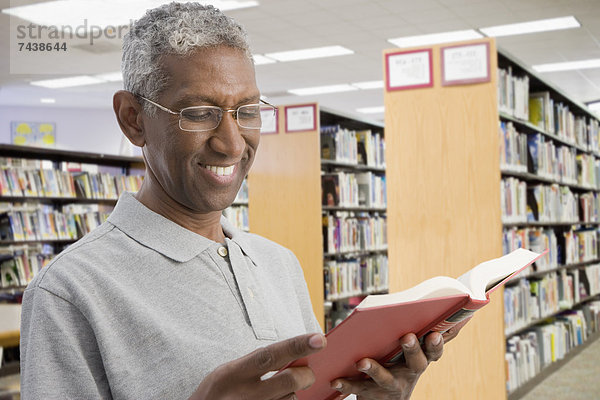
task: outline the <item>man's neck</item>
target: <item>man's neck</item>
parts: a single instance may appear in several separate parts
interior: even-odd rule
[[[157,190],[145,180],[140,189],[135,196],[137,200],[153,211],[189,230],[216,242],[225,243],[225,235],[220,224],[221,214],[220,210],[207,213],[203,213],[195,212],[174,200],[161,188]]]

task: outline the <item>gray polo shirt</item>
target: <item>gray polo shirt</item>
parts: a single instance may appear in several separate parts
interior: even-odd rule
[[[28,286],[23,299],[21,342],[21,389],[23,399],[187,399],[205,376],[218,366],[268,344],[304,333],[321,331],[312,310],[302,271],[292,252],[264,238],[235,229],[223,217],[221,223],[227,237],[225,246],[200,236],[153,212],[136,200],[130,192],[122,195],[108,221],[60,254]]]

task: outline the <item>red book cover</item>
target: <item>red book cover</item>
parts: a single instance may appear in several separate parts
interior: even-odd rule
[[[361,379],[366,376],[356,369],[355,363],[366,357],[374,359],[387,367],[401,360],[400,338],[409,333],[414,333],[420,338],[431,331],[444,332],[459,322],[472,316],[474,312],[489,302],[489,294],[495,290],[546,253],[538,254],[521,248],[506,256],[480,264],[457,280],[445,277],[432,278],[408,290],[390,295],[368,296],[372,298],[379,297],[381,301],[371,302],[364,301],[346,319],[327,334],[327,346],[322,351],[295,361],[285,367],[302,366],[308,365],[313,371],[317,381],[309,388],[296,393],[299,400],[329,400],[337,398],[340,393],[330,388],[330,382],[337,378]],[[459,281],[471,281],[471,290],[476,293],[473,289],[473,282],[480,283],[479,297],[468,293],[461,293],[439,296],[435,294],[459,290],[462,285]],[[398,294],[400,302],[384,304]],[[498,272],[490,275],[489,270]],[[407,297],[415,299],[406,301]]]

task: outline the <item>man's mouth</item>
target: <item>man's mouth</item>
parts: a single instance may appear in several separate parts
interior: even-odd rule
[[[228,176],[233,174],[235,167],[235,165],[227,166],[226,167],[220,166],[213,166],[209,165],[201,164],[202,167],[210,171],[219,176]]]

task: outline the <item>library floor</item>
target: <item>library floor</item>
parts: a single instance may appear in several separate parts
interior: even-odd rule
[[[600,399],[600,339],[598,339],[586,349],[569,361],[558,370],[549,376],[540,384],[520,400],[596,400]]]

